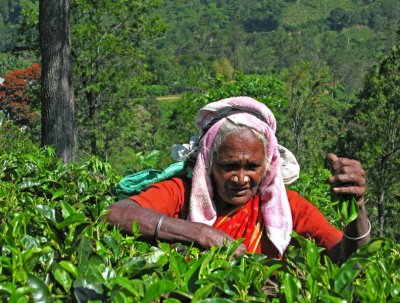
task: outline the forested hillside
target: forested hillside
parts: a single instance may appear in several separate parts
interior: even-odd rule
[[[331,70],[332,81],[341,83],[346,91],[353,92],[361,88],[362,78],[367,68],[396,43],[396,33],[400,16],[400,3],[395,0],[315,0],[295,1],[291,0],[263,1],[251,0],[243,2],[239,0],[209,1],[196,0],[192,1],[171,1],[163,1],[153,13],[161,18],[162,26],[156,28],[157,38],[140,40],[141,47],[147,51],[143,59],[148,65],[148,69],[151,73],[150,83],[165,86],[163,92],[182,92],[191,87],[202,73],[221,72],[231,77],[234,70],[250,74],[279,74],[285,69],[305,60],[317,68],[328,66]],[[27,50],[35,50],[37,35],[33,26],[37,20],[37,1],[0,0],[0,51],[17,55],[7,60],[8,65],[18,59],[23,61],[22,53]],[[72,22],[76,18],[75,26],[80,26],[85,22],[82,15],[72,16]],[[7,70],[6,59],[3,64],[0,75],[4,76]],[[82,1],[71,1],[77,10]],[[153,5],[158,1],[145,1],[145,6]],[[101,13],[100,7],[92,8],[94,12]]]
[[[324,302],[397,300],[399,289],[391,285],[398,285],[400,209],[400,0],[129,0],[70,0],[71,49],[76,131],[75,163],[65,166],[58,162],[53,150],[39,148],[43,132],[41,116],[41,64],[39,34],[39,0],[0,0],[0,173],[1,241],[3,270],[0,274],[0,299],[14,293],[14,302],[24,302],[27,276],[35,289],[46,289],[61,301],[88,296],[122,302],[128,297],[149,302],[168,292],[191,299],[223,294],[236,302],[279,300],[293,301],[300,294],[305,302]],[[230,284],[225,286],[223,275],[214,277],[196,274],[201,283],[213,285],[198,294],[189,282],[194,272],[187,272],[179,287],[170,284],[171,277],[187,271],[190,260],[209,258],[192,248],[184,257],[176,248],[155,248],[114,231],[110,232],[100,220],[102,209],[117,199],[114,184],[124,175],[147,168],[162,168],[171,163],[170,152],[172,144],[185,143],[195,134],[194,115],[201,106],[218,99],[240,95],[250,96],[268,105],[277,117],[279,141],[295,154],[301,166],[301,178],[292,186],[320,208],[334,224],[340,226],[340,212],[330,199],[325,158],[328,152],[360,160],[367,173],[367,206],[372,224],[372,236],[383,238],[357,255],[345,268],[351,268],[351,276],[328,263],[321,264],[313,245],[300,241],[310,256],[302,255],[303,269],[295,268],[291,259],[278,265],[255,259],[242,259],[242,264],[263,263],[285,269],[274,278],[262,268],[263,281],[256,280],[250,291],[244,284],[234,296]],[[29,274],[36,269],[54,284],[48,289]],[[157,281],[156,297],[145,296],[152,282]],[[230,249],[211,252],[221,260],[231,253]],[[138,257],[130,271],[123,269],[132,256]],[[314,270],[311,279],[306,278],[317,264],[324,267],[324,273]],[[39,240],[35,232],[45,227],[47,235]],[[85,268],[93,252],[96,266]],[[124,243],[121,249],[114,245],[112,236]],[[134,291],[125,279],[136,279]],[[320,292],[317,288],[322,284],[329,290]],[[237,274],[232,280],[248,279]],[[100,252],[94,253],[93,247],[100,247]],[[205,264],[199,271],[207,273]],[[230,265],[223,263],[226,273]],[[366,259],[369,252],[375,259]],[[172,296],[168,302],[177,303]],[[358,261],[363,269],[354,266]],[[85,261],[78,267],[78,259]]]
[[[157,41],[157,49],[163,56],[155,56],[151,64],[155,71],[166,70],[157,81],[167,85],[171,90],[171,83],[183,84],[185,78],[195,77],[192,73],[198,73],[203,69],[219,72],[225,71],[228,75],[231,68],[250,74],[278,74],[296,64],[307,61],[315,68],[329,67],[332,83],[340,83],[348,94],[361,88],[363,74],[370,65],[377,60],[378,56],[386,52],[394,45],[400,16],[400,3],[395,0],[372,1],[356,0],[320,0],[292,1],[288,0],[268,1],[249,0],[211,1],[165,1],[161,9],[163,18],[166,23],[166,31],[162,38]],[[177,78],[173,75],[186,75],[182,78]],[[173,88],[179,91],[187,87]]]
[[[195,130],[192,123],[194,113],[205,102],[221,97],[244,94],[259,98],[275,109],[279,124],[278,131],[282,142],[294,150],[305,170],[321,165],[326,152],[330,150],[358,158],[361,150],[349,150],[345,146],[351,145],[357,149],[365,147],[347,141],[347,130],[354,116],[346,116],[349,109],[362,99],[362,90],[372,89],[363,85],[365,74],[398,44],[398,23],[400,19],[400,2],[395,0],[277,1],[163,1],[140,1],[128,5],[124,0],[112,2],[71,1],[71,21],[75,100],[77,109],[78,143],[77,156],[83,159],[89,154],[95,154],[115,164],[120,172],[139,167],[137,163],[151,151],[158,150],[162,161],[149,161],[163,166],[170,161],[168,151],[173,140],[186,141]],[[38,1],[20,1],[0,0],[0,40],[0,77],[7,78],[39,61],[38,36]],[[2,105],[3,113],[14,120],[18,111],[18,124],[28,128],[33,141],[39,142],[40,119],[38,98],[33,93],[28,107],[27,98],[9,100],[7,104],[23,103],[20,107]],[[175,94],[183,95],[178,102],[175,96],[169,101],[157,102],[155,97]],[[388,193],[395,205],[399,190],[389,185]],[[373,165],[380,160],[362,159]],[[371,200],[376,201],[382,195],[375,193]],[[30,90],[39,92],[38,86],[31,86]],[[8,84],[3,85],[6,95]],[[387,132],[379,126],[379,132]],[[177,137],[176,130],[182,130]],[[397,151],[392,156],[398,158]]]

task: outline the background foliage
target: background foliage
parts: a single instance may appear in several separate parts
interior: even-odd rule
[[[389,117],[397,117],[398,56],[392,46],[398,44],[396,34],[400,12],[400,3],[394,0],[278,1],[164,1],[151,0],[131,1],[93,1],[73,0],[71,4],[71,22],[78,132],[78,160],[83,161],[95,155],[111,163],[120,174],[139,169],[145,158],[160,169],[170,162],[169,151],[172,144],[186,142],[196,131],[192,121],[197,109],[208,102],[235,95],[249,95],[267,104],[274,111],[278,121],[278,136],[281,143],[295,152],[305,172],[324,166],[324,155],[329,151],[361,160],[368,171],[370,208],[381,235],[398,236],[396,215],[398,211],[399,183],[396,167],[399,160],[398,142],[386,138],[396,138],[398,121]],[[27,135],[39,142],[38,88],[32,80],[22,80],[16,94],[9,87],[16,75],[38,65],[38,19],[37,0],[10,1],[0,0],[0,31],[4,32],[0,40],[1,116],[28,128]],[[379,167],[380,159],[389,153],[391,160],[385,162],[384,171]],[[392,87],[381,85],[387,81]]]
[[[51,149],[40,150],[35,144],[40,141],[39,85],[38,0],[0,0],[0,172],[1,242],[0,297],[11,302],[25,302],[106,300],[121,302],[163,300],[167,302],[189,299],[200,302],[296,301],[305,302],[359,302],[396,301],[399,293],[399,221],[400,183],[398,171],[400,158],[399,127],[399,39],[400,2],[396,0],[251,0],[179,1],[137,0],[100,1],[71,0],[71,22],[78,132],[78,162],[64,167],[54,157]],[[237,95],[251,96],[268,105],[277,117],[279,142],[294,151],[301,164],[302,172],[300,180],[292,186],[320,208],[334,225],[340,226],[338,205],[331,202],[324,163],[325,153],[331,152],[361,160],[368,175],[367,205],[373,225],[373,236],[386,236],[372,243],[339,268],[331,264],[312,243],[298,238],[300,249],[290,250],[284,262],[251,255],[235,261],[227,259],[233,248],[220,248],[204,254],[195,248],[142,243],[136,234],[130,237],[110,229],[99,219],[106,206],[115,200],[114,185],[124,174],[150,167],[162,168],[171,162],[169,155],[172,143],[185,143],[197,131],[193,122],[198,109],[209,102]]]
[[[140,241],[135,224],[132,236],[124,235],[117,228],[110,229],[102,219],[108,206],[115,200],[114,184],[120,178],[108,164],[94,157],[82,164],[63,165],[55,156],[51,148],[40,149],[22,138],[13,146],[2,144],[0,163],[0,242],[1,248],[0,297],[2,301],[17,302],[199,302],[373,302],[379,301],[398,302],[400,275],[399,269],[400,255],[400,245],[389,239],[376,239],[355,253],[350,259],[340,266],[333,264],[313,242],[294,235],[298,247],[292,246],[287,252],[283,260],[267,259],[264,255],[250,254],[232,260],[233,252],[238,242],[229,247],[216,247],[203,252],[196,248],[177,244],[158,243],[154,245]],[[297,189],[314,202],[318,198],[325,213],[333,209],[324,201],[328,200],[326,186],[318,186],[327,173],[321,170]],[[22,132],[11,125],[3,125],[0,130],[1,144],[8,139],[3,132],[14,132],[17,137]]]

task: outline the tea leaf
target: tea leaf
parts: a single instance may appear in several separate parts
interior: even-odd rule
[[[31,274],[28,274],[27,281],[28,286],[32,289],[32,298],[33,302],[38,303],[46,303],[51,301],[49,292],[45,284],[42,280],[35,276]]]
[[[285,298],[287,302],[295,302],[297,299],[299,292],[301,286],[299,281],[298,280],[287,273],[284,273],[282,279],[282,284],[281,288],[282,288]]]
[[[67,271],[65,270],[60,266],[56,264],[55,263],[53,270],[53,274],[55,278],[56,281],[63,287],[66,292],[69,292],[72,285],[72,280]]]
[[[175,288],[175,284],[171,281],[163,279],[151,284],[149,288],[146,291],[146,293],[143,299],[143,303],[151,302],[153,300],[160,297],[163,294],[172,292]]]

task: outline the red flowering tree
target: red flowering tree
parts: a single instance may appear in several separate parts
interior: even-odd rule
[[[2,111],[5,117],[13,121],[19,125],[28,125],[30,121],[36,119],[39,115],[38,92],[37,87],[41,73],[41,68],[39,64],[34,64],[24,69],[15,70],[6,75],[2,84],[0,84],[0,111]]]

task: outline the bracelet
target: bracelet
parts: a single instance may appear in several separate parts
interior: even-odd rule
[[[344,237],[350,240],[356,241],[364,238],[370,234],[371,230],[371,224],[369,220],[367,219],[369,226],[368,230],[364,235],[357,237],[352,237],[348,236],[344,233],[343,232]]]
[[[162,215],[159,219],[157,224],[155,230],[154,236],[155,240],[158,240],[158,235],[162,224],[166,216],[167,215]]]

